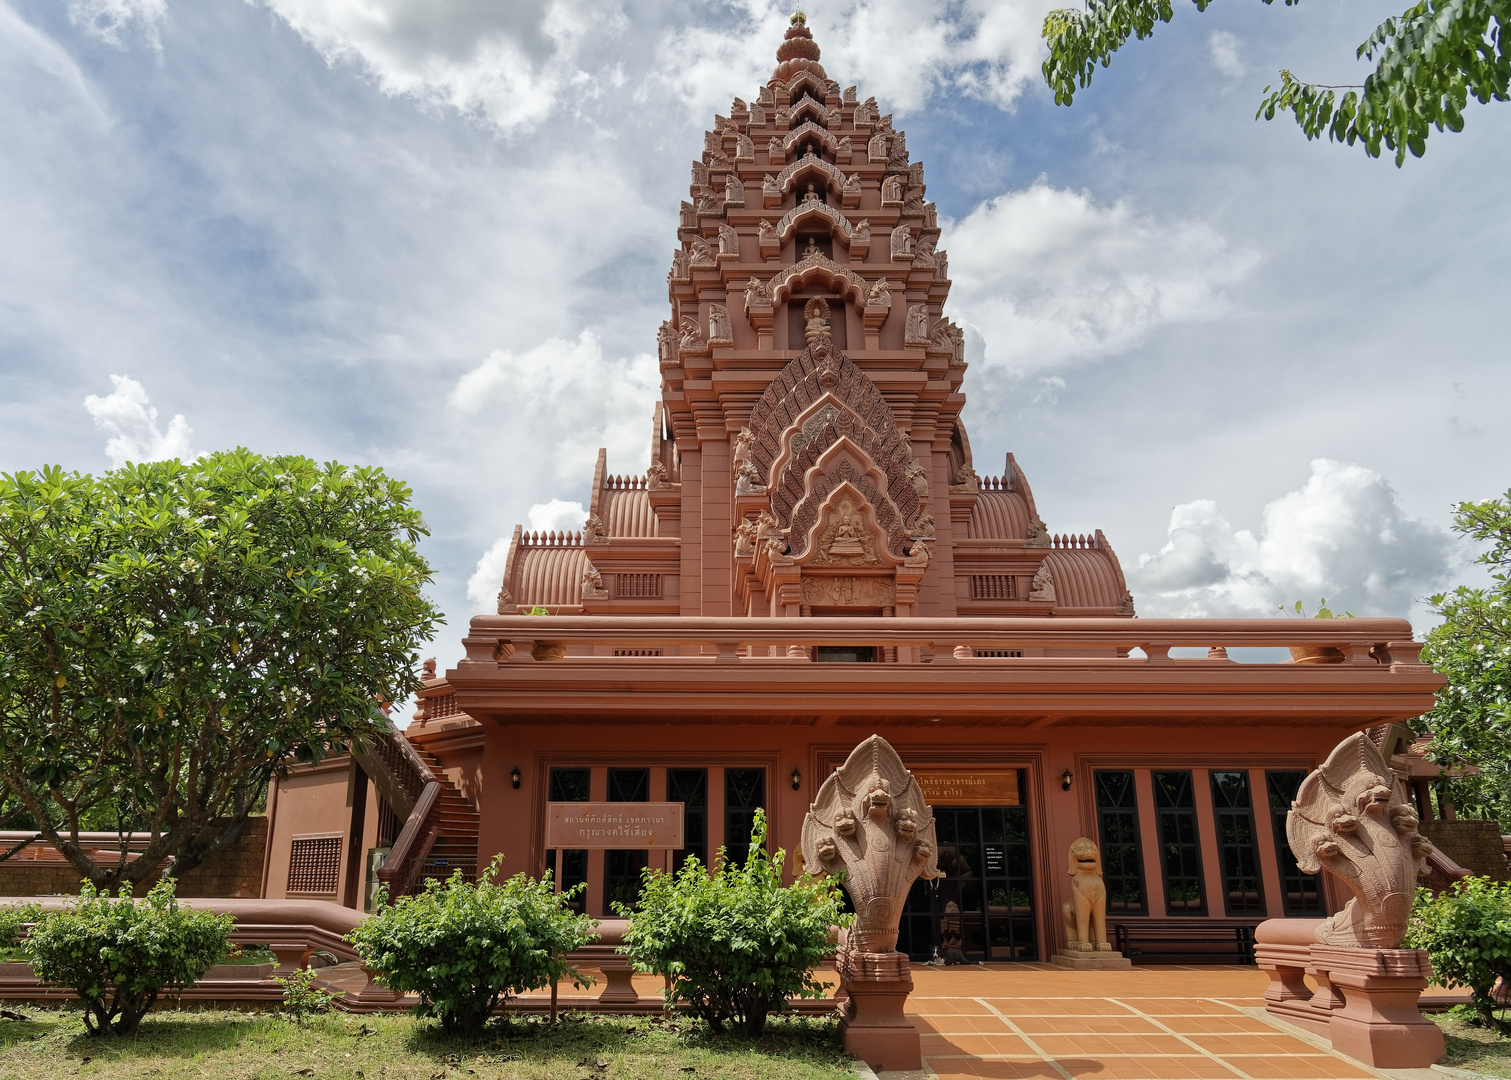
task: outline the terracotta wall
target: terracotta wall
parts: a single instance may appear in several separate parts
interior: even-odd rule
[[[297,837],[325,834],[341,834],[340,872],[336,891],[330,893],[296,894],[352,906],[352,887],[347,870],[353,854],[352,826],[354,819],[352,803],[354,765],[348,756],[342,755],[294,773],[284,780],[275,780],[269,794],[270,831],[262,896],[271,899],[287,898],[289,871],[293,840]],[[369,843],[377,816],[375,811],[363,814],[363,837],[358,838],[357,844]],[[371,785],[360,785],[366,788],[363,802],[371,803]]]
[[[900,726],[893,728],[734,727],[712,718],[700,725],[538,726],[487,727],[479,861],[503,852],[506,873],[542,871],[545,788],[551,767],[593,767],[593,798],[603,799],[606,767],[651,767],[651,799],[664,799],[666,766],[709,768],[709,850],[723,842],[722,768],[763,766],[767,773],[767,803],[774,844],[793,850],[798,843],[802,819],[824,775],[862,739],[876,731],[893,743],[909,768],[1021,768],[1027,773],[1022,800],[1029,810],[1040,942],[1057,948],[1060,936],[1059,904],[1069,896],[1064,852],[1076,837],[1098,835],[1091,775],[1095,769],[1124,768],[1137,770],[1140,825],[1150,917],[1165,917],[1155,811],[1148,775],[1150,768],[1191,769],[1202,842],[1202,866],[1211,917],[1224,918],[1221,867],[1208,788],[1209,769],[1249,769],[1268,916],[1282,915],[1276,841],[1266,798],[1265,768],[1310,769],[1335,745],[1335,730],[1183,727],[1179,731],[1105,727],[1084,731],[1011,732],[1019,738],[1009,743],[990,728]],[[589,897],[595,915],[602,895],[603,856],[595,852],[589,859]],[[521,788],[513,790],[507,775],[517,765],[522,773]],[[1073,776],[1070,791],[1063,790],[1061,778],[1067,767]],[[792,789],[792,769],[801,771],[801,787]]]
[[[1495,821],[1459,820],[1422,822],[1419,830],[1450,858],[1473,873],[1500,881],[1511,880],[1511,875],[1505,858],[1499,823]]]
[[[182,877],[177,894],[184,897],[259,897],[263,871],[268,823],[266,817],[254,817],[248,821],[234,843]],[[0,863],[0,896],[34,896],[78,893],[82,878],[77,870],[65,862],[37,862],[12,859]],[[136,891],[143,894],[156,880],[155,876]]]

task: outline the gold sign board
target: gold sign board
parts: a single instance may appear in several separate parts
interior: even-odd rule
[[[684,803],[618,802],[547,802],[547,848],[580,849],[681,849],[684,845]]]
[[[931,805],[1014,806],[1021,805],[1017,769],[987,770],[953,769],[913,769],[912,774],[919,784],[926,802]]]

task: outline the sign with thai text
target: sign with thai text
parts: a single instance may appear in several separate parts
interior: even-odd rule
[[[684,803],[616,802],[548,802],[546,847],[550,848],[577,849],[680,849],[684,846]]]
[[[911,772],[919,784],[926,802],[931,805],[1007,806],[1021,805],[1017,770],[915,769]]]

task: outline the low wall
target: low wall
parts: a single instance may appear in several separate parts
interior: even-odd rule
[[[255,898],[260,896],[267,835],[267,818],[255,817],[247,821],[235,842],[180,878],[177,894],[183,897],[220,898],[242,897]],[[70,863],[58,861],[37,861],[16,857],[0,862],[0,895],[16,897],[78,894],[82,876]],[[140,895],[156,880],[155,876],[137,890]]]
[[[1511,880],[1504,853],[1500,827],[1497,821],[1471,820],[1441,821],[1421,822],[1419,831],[1451,859],[1477,876],[1484,876],[1499,881]]]

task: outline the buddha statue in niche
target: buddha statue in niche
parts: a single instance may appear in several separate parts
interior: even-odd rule
[[[832,537],[825,553],[833,557],[856,556],[865,556],[865,546],[863,540],[865,533],[864,523],[853,502],[845,498],[837,506],[834,512]]]
[[[812,298],[804,307],[805,326],[804,331],[805,345],[812,346],[823,340],[831,340],[830,309],[824,298]]]

